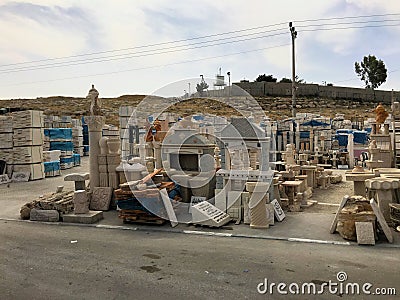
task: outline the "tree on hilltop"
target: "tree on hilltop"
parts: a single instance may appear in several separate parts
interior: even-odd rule
[[[263,74],[264,75],[259,75],[256,79],[255,81],[258,82],[277,82],[277,78],[274,78],[273,75],[269,75]]]
[[[369,56],[364,56],[363,60],[359,63],[360,62],[355,62],[355,72],[361,79],[365,84],[365,88],[374,89],[378,88],[381,84],[385,82],[387,77],[387,70],[383,61],[379,59],[379,60],[373,55],[367,55]]]

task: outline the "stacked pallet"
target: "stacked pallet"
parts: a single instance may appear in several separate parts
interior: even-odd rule
[[[165,219],[158,216],[166,216],[166,212],[163,210],[164,206],[160,198],[158,189],[147,189],[145,190],[132,192],[128,183],[124,185],[121,185],[121,188],[114,191],[116,202],[119,208],[119,218],[123,219],[124,222],[132,222],[139,223],[156,224],[160,225],[165,223]]]
[[[51,151],[43,151],[43,159],[44,163],[45,177],[52,177],[61,175],[61,171],[60,160],[61,151],[59,150],[53,150]]]
[[[43,145],[44,139],[43,135],[44,119],[43,112],[39,111],[27,110],[29,111],[12,112],[13,136],[13,160],[12,165],[13,177],[16,177],[18,173],[24,173],[28,176],[29,172],[29,179],[34,180],[45,178],[43,160]]]
[[[13,150],[13,138],[12,117],[10,116],[0,116],[0,160],[4,161],[8,164],[12,164],[13,160],[13,154],[12,156]]]
[[[74,159],[73,155],[74,145],[72,141],[72,128],[46,128],[45,131],[45,135],[48,137],[50,145],[49,150],[61,150],[60,159],[60,166],[62,170],[67,169],[74,167]]]
[[[77,119],[72,119],[72,139],[74,146],[74,153],[79,155],[82,156],[84,155],[83,133],[83,129],[81,120]]]

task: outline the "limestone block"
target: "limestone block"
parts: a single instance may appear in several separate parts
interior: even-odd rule
[[[45,178],[44,167],[43,163],[36,163],[34,164],[14,165],[13,167],[13,171],[18,173],[19,172],[25,172],[30,174],[29,180],[36,180]]]
[[[13,182],[25,182],[29,181],[30,176],[30,172],[13,172],[11,180]]]
[[[85,214],[89,212],[89,199],[87,194],[85,190],[79,190],[74,192],[73,200],[74,204],[74,213],[77,214]]]
[[[90,208],[91,210],[106,211],[109,209],[110,204],[113,192],[113,188],[109,187],[94,187],[92,194],[91,192]]]
[[[99,221],[99,220],[103,219],[103,212],[101,211],[88,211],[87,213],[81,214],[67,214],[63,215],[63,221],[69,223],[74,223],[91,224]]]
[[[357,237],[357,243],[361,245],[375,245],[375,233],[374,224],[371,222],[355,222],[356,231]]]
[[[33,221],[53,222],[58,222],[59,220],[59,212],[56,210],[42,210],[33,208],[33,209],[30,210],[30,220]]]

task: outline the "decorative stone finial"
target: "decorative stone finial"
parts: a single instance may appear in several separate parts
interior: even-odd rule
[[[91,103],[90,108],[90,112],[92,116],[101,115],[101,103],[98,97],[99,96],[99,92],[95,89],[94,84],[92,84],[92,88],[90,89],[87,97],[85,98],[90,99]]]

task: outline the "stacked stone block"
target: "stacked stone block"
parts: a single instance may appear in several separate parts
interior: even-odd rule
[[[29,111],[12,112],[13,140],[13,155],[12,170],[13,174],[20,173],[29,173],[29,179],[34,180],[45,178],[43,160],[43,148],[44,138],[43,134],[44,120],[43,112],[39,111],[27,110]]]

